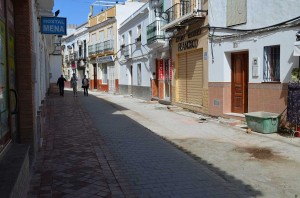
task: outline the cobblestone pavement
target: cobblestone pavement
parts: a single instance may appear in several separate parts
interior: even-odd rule
[[[130,110],[91,95],[87,97],[81,96],[73,98],[71,92],[67,92],[65,97],[51,96],[47,99],[47,116],[45,124],[44,143],[36,163],[28,197],[159,197],[231,197],[254,197],[260,193],[240,181],[234,182],[225,179],[206,167],[205,163],[194,159],[189,155],[150,131],[150,130],[126,116],[121,112]]]
[[[46,108],[47,110],[44,130],[44,141],[43,146],[38,155],[34,168],[34,173],[32,177],[30,189],[28,196],[29,198],[38,197],[125,197],[110,168],[114,163],[110,154],[97,131],[92,125],[88,115],[81,107],[77,98],[73,98],[71,92],[65,91],[65,97],[61,97],[57,95],[51,95],[47,100]]]

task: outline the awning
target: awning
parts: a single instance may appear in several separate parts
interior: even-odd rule
[[[294,49],[293,56],[300,56],[300,41],[298,41],[294,43]]]

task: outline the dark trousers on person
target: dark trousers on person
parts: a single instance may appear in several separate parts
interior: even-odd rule
[[[59,86],[59,88],[60,96],[64,96],[64,86]]]
[[[83,87],[84,91],[84,95],[88,96],[88,86],[85,86]]]

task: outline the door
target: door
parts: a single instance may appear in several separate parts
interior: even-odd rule
[[[108,68],[108,78],[109,92],[115,92],[115,83],[114,70],[114,66],[110,66],[106,67]]]
[[[243,52],[239,53],[234,53],[231,55],[232,65],[232,83],[231,87],[232,91],[232,109],[231,107],[232,112],[237,113],[244,113],[248,111],[248,52]]]
[[[94,71],[94,75],[93,73],[94,81],[94,89],[97,89],[97,65],[95,64],[93,65]]]
[[[165,93],[164,98],[166,100],[170,100],[170,96],[171,84],[171,73],[170,75],[171,70],[169,65],[170,60],[169,59],[165,59],[167,60],[164,60],[164,87],[165,91],[164,89],[164,95]]]
[[[132,89],[134,88],[132,88],[133,84],[133,67],[134,66],[130,65],[130,74],[129,78],[130,84],[128,88],[129,90],[128,89],[129,93],[130,94],[132,95],[133,91]]]

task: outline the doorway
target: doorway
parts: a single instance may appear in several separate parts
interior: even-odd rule
[[[170,63],[169,65],[170,60],[169,59],[165,59],[164,62],[164,78],[165,76],[164,81],[164,99],[166,100],[170,100],[170,96],[171,84],[171,74]]]
[[[97,64],[95,64],[93,65],[94,73],[93,71],[94,85],[94,89],[97,89]]]
[[[244,113],[248,112],[248,52],[241,52],[237,53],[232,53],[231,56],[232,73],[231,78],[232,78],[231,89],[232,98],[231,107],[231,111],[234,113]]]

